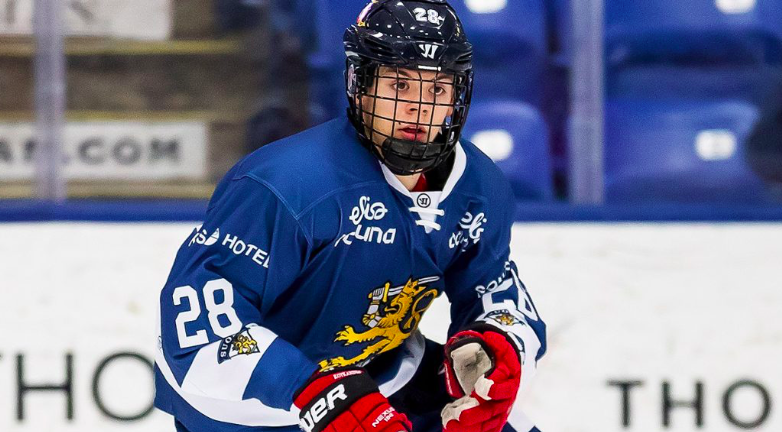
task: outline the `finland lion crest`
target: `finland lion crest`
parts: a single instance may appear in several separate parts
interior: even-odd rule
[[[346,325],[343,330],[337,332],[333,342],[343,342],[344,347],[357,343],[370,343],[358,356],[351,358],[337,357],[321,361],[319,365],[321,370],[325,370],[354,365],[362,366],[381,353],[389,351],[401,345],[417,327],[424,313],[439,294],[437,288],[430,288],[428,285],[439,280],[438,275],[415,280],[411,278],[403,285],[392,288],[390,282],[372,291],[368,297],[370,301],[367,311],[362,318],[362,323],[368,328],[363,331],[358,331],[352,326]]]
[[[249,332],[250,325],[235,335],[229,336],[220,341],[220,344],[218,350],[218,363],[221,363],[237,356],[254,354],[259,353],[258,343]]]

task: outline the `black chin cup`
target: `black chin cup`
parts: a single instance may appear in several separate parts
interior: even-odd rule
[[[385,139],[382,145],[382,155],[375,146],[376,155],[381,159],[391,172],[397,175],[411,175],[428,171],[436,167],[449,156],[453,149],[442,142],[421,143],[417,141],[403,140],[389,137]]]

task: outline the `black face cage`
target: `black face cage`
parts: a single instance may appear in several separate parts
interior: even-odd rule
[[[470,106],[473,78],[471,70],[460,72],[444,72],[448,77],[441,77],[439,71],[434,70],[435,79],[426,80],[412,69],[404,68],[409,73],[400,75],[400,66],[384,65],[374,62],[360,64],[348,58],[346,71],[347,93],[349,104],[349,116],[362,142],[396,175],[410,175],[425,172],[436,167],[448,158],[459,140]],[[394,97],[378,95],[378,88],[381,80],[393,79],[397,83]],[[414,105],[417,115],[411,118],[397,119],[401,103]],[[379,101],[393,101],[392,117],[387,117],[376,112]],[[418,92],[404,98],[400,96],[400,82],[412,87],[417,82]],[[415,139],[401,139],[394,136],[402,128],[415,128]],[[452,97],[440,96],[435,92],[429,94],[429,89],[446,88],[452,87]],[[388,133],[378,130],[377,125],[379,119],[391,122],[392,130]],[[445,109],[453,110],[441,123],[435,124],[437,112]],[[437,135],[430,141],[431,131],[438,131]],[[385,67],[387,72],[380,76],[381,66]]]

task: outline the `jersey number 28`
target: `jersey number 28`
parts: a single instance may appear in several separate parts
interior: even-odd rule
[[[234,299],[233,286],[225,279],[208,281],[203,289],[203,295],[210,325],[214,334],[223,338],[239,333],[243,326],[233,307]],[[179,313],[175,321],[180,348],[187,348],[210,343],[206,330],[202,329],[191,335],[188,335],[185,328],[186,324],[197,320],[201,314],[201,307],[196,290],[190,286],[181,286],[173,290],[173,302],[175,306],[181,306],[183,298],[187,300],[191,309]],[[220,290],[223,295],[223,302],[217,303],[217,294]],[[224,326],[220,321],[220,316],[225,316],[229,324]]]

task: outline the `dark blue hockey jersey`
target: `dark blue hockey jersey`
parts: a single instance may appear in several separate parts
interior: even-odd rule
[[[292,406],[292,395],[315,370],[346,366],[366,366],[381,355],[389,366],[375,377],[383,394],[391,396],[411,379],[422,359],[424,340],[416,327],[434,299],[444,293],[451,302],[451,334],[478,320],[501,328],[511,335],[523,357],[524,383],[528,382],[545,350],[545,329],[508,253],[515,202],[506,180],[496,166],[472,144],[464,141],[456,147],[452,168],[441,191],[411,192],[359,142],[348,120],[336,120],[264,147],[242,160],[222,180],[211,199],[204,223],[181,246],[169,277],[160,295],[160,335],[156,363],[156,407],[173,414],[191,430],[230,431],[253,429],[298,430],[297,409]]]

